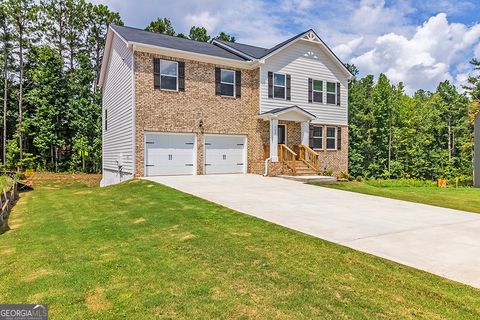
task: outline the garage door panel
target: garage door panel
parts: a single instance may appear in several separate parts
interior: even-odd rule
[[[245,145],[246,138],[243,136],[231,136],[223,135],[213,136],[205,136],[205,173],[208,174],[235,173],[245,173],[245,151],[246,143]]]
[[[194,174],[195,144],[195,135],[183,134],[172,134],[151,133],[145,134],[146,150],[145,148],[146,176],[165,175],[187,175]]]

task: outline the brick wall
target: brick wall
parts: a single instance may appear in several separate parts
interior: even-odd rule
[[[170,59],[164,56],[141,52],[135,52],[135,99],[136,143],[135,176],[144,176],[144,131],[193,133],[197,134],[197,174],[203,174],[203,168],[204,134],[210,133],[247,135],[247,142],[248,172],[263,174],[264,169],[263,152],[263,144],[269,144],[269,122],[257,119],[259,107],[259,70],[242,70],[242,98],[221,97],[215,95],[215,68],[224,66],[183,59],[174,59],[178,61],[185,61],[185,92],[179,92],[154,89],[153,74],[153,58]],[[348,163],[348,127],[342,127],[342,151],[317,151],[320,155],[320,170],[331,170],[336,174],[347,171]],[[287,145],[291,148],[300,143],[301,139],[300,123],[279,121],[280,124],[287,124]],[[281,174],[284,169],[284,165],[270,164],[271,174]],[[203,124],[203,128],[198,127],[201,120]]]
[[[215,95],[215,67],[223,66],[188,60],[176,59],[178,61],[185,61],[185,92],[179,92],[154,89],[153,70],[153,58],[171,59],[162,56],[149,53],[135,52],[136,130],[136,176],[144,176],[144,131],[197,133],[197,174],[203,174],[203,134],[212,133],[235,134],[242,134],[247,135],[248,161],[262,160],[263,154],[262,144],[260,136],[261,125],[257,117],[259,105],[258,76],[258,70],[242,70],[242,79],[241,98],[220,97]],[[199,126],[199,122],[203,120],[203,130]]]

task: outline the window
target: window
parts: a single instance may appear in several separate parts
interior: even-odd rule
[[[334,127],[327,127],[326,138],[326,144],[327,150],[335,150],[336,148],[336,128]]]
[[[227,70],[221,69],[220,73],[221,73],[220,79],[221,87],[221,95],[224,96],[229,96],[233,97],[235,93],[235,72],[231,70]]]
[[[327,82],[327,103],[330,104],[336,104],[336,90],[337,88],[336,83],[331,82]]]
[[[178,78],[178,63],[174,61],[160,60],[160,87],[161,89],[172,90],[177,90]]]
[[[107,131],[107,109],[105,109],[105,115],[104,126],[104,130]]]
[[[312,148],[317,149],[323,149],[323,127],[321,126],[314,126],[313,129],[313,134],[312,139],[313,143]]]
[[[319,80],[313,80],[312,101],[315,102],[323,103],[323,81]]]
[[[277,74],[275,73],[273,77],[274,79],[273,85],[274,87],[274,98],[283,99],[285,99],[286,95],[286,76],[283,74]]]

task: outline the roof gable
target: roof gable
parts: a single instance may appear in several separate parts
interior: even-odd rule
[[[353,76],[343,63],[316,33],[313,29],[309,29],[282,42],[269,49],[261,48],[239,43],[234,43],[216,40],[212,43],[225,47],[230,47],[256,59],[264,60],[298,41],[307,41],[320,46],[324,49],[330,59],[347,75],[350,80]]]

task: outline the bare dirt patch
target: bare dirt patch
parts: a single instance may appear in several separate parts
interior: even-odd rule
[[[131,222],[134,224],[143,223],[141,222],[147,221],[143,218],[142,217],[135,219]]]
[[[41,269],[37,270],[33,273],[23,278],[23,282],[31,282],[36,280],[45,276],[51,275],[52,273],[52,271],[45,269]]]
[[[0,251],[0,256],[4,256],[12,254],[16,252],[16,248],[14,247],[10,248],[2,249]]]
[[[94,292],[90,295],[87,296],[85,300],[87,308],[93,311],[109,310],[111,308],[111,304],[106,298],[104,292],[105,290],[101,287],[97,287]]]

